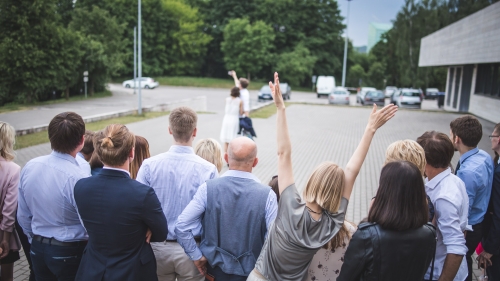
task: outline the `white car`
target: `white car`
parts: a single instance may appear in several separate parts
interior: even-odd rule
[[[347,90],[347,89],[340,87],[338,87],[329,95],[328,100],[329,104],[342,104],[349,105],[350,101],[350,94]]]
[[[420,90],[416,89],[400,89],[399,91],[395,92],[391,98],[391,102],[399,107],[412,108],[416,108],[420,109],[421,108],[422,96]]]
[[[384,91],[384,94],[386,98],[387,98],[391,97],[394,93],[395,92],[399,89],[398,88],[393,86],[387,86]]]
[[[159,86],[159,83],[152,78],[148,77],[142,77],[140,83],[141,88],[148,89],[153,89]],[[123,87],[128,88],[133,88],[139,87],[139,78],[137,78],[136,81],[137,84],[136,87],[134,85],[134,81],[133,79],[129,80],[127,80],[122,83]]]
[[[370,87],[361,87],[357,93],[357,97],[356,102],[358,103],[362,103],[362,102],[365,98],[365,96],[368,92],[377,91],[376,88]]]

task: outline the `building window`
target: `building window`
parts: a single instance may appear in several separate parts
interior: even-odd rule
[[[449,70],[448,88],[447,91],[448,91],[446,94],[446,102],[447,106],[450,106],[451,102],[453,86],[454,72],[455,69],[452,67],[450,67]]]
[[[492,97],[500,98],[500,62],[495,64],[480,64],[478,65],[476,82],[475,93],[476,94],[484,95]]]

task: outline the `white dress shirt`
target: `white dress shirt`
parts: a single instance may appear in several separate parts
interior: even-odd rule
[[[246,89],[241,89],[240,92],[240,97],[243,103],[243,111],[245,112],[249,112],[250,110],[250,95],[248,90]]]
[[[433,276],[432,280],[438,280],[443,268],[445,260],[447,254],[466,255],[467,249],[465,242],[464,231],[466,230],[469,204],[465,185],[461,179],[451,173],[451,169],[449,168],[439,174],[431,180],[426,179],[425,189],[435,208],[435,216],[437,227],[437,243]],[[465,256],[454,279],[456,281],[464,281],[468,274],[467,265]],[[430,280],[430,273],[431,267],[429,267],[424,278],[426,280]]]

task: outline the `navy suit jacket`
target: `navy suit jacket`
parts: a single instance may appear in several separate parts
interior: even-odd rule
[[[167,222],[156,194],[152,188],[131,179],[126,172],[107,169],[103,169],[98,175],[80,180],[75,184],[74,195],[79,214],[90,237],[82,258],[77,275],[76,280],[131,280],[157,281],[155,256],[150,245],[145,240],[148,227],[152,232],[152,242],[160,242],[166,239],[168,231]]]
[[[497,164],[494,171],[494,177],[491,194],[488,210],[487,210],[483,224],[483,240],[482,244],[485,251],[497,257],[500,253],[500,164]]]

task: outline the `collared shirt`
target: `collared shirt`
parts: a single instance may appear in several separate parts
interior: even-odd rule
[[[467,193],[463,181],[459,178],[451,173],[451,169],[449,168],[436,176],[431,180],[426,179],[425,189],[435,208],[435,215],[437,227],[437,240],[434,271],[432,280],[438,280],[443,268],[445,259],[447,254],[465,255],[468,249],[465,244],[464,232],[467,226],[468,207],[469,203]],[[466,259],[464,257],[454,280],[459,281],[464,281],[468,274]],[[430,280],[430,266],[425,276],[424,280]]]
[[[112,170],[119,171],[127,173],[130,178],[130,172],[126,170],[118,168],[109,167],[107,166],[103,166],[103,169],[107,169]]]
[[[33,235],[37,235],[54,238],[60,241],[67,242],[87,240],[88,236],[81,222],[74,197],[74,186],[78,180],[89,176],[80,167],[76,159],[70,155],[53,151],[50,155],[38,157],[29,161],[22,170],[19,187],[18,208],[17,218],[20,225],[31,242]]]
[[[191,200],[198,189],[205,181],[218,177],[218,172],[216,167],[211,163],[196,155],[192,147],[173,145],[168,152],[160,154],[145,160],[139,170],[136,180],[153,188],[160,202],[168,224],[168,233],[167,240],[173,240],[177,239],[174,231],[176,222],[178,217]],[[194,236],[201,236],[201,226],[193,230]]]
[[[90,176],[91,174],[91,168],[89,162],[86,160],[85,159],[82,153],[78,152],[76,158],[75,158],[77,161],[80,167],[84,172]]]
[[[484,151],[477,148],[475,148],[463,154],[460,158],[460,167],[456,174],[465,184],[465,185],[469,199],[469,214],[468,219],[470,225],[475,225],[482,222],[487,209],[491,193],[494,166],[490,155]]]
[[[201,220],[207,206],[207,184],[203,183],[196,193],[193,199],[178,218],[175,231],[177,235],[177,241],[184,249],[187,255],[193,260],[198,260],[202,257],[202,253],[196,244],[193,233],[195,229],[201,228]],[[278,208],[276,195],[272,189],[270,189],[265,208],[265,215],[267,230],[269,230],[276,217]],[[229,170],[220,177],[234,177],[250,179],[260,183],[260,180],[251,173],[234,170]]]

